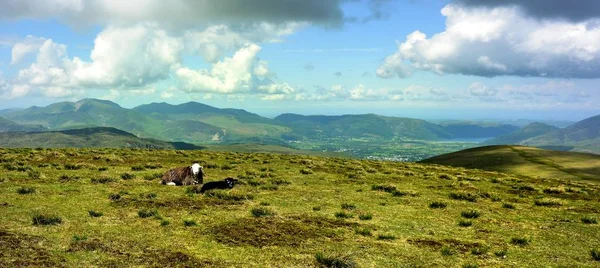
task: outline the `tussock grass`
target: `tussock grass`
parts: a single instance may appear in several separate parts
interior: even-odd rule
[[[515,205],[510,203],[503,203],[502,208],[511,209],[516,209]]]
[[[458,226],[463,227],[468,227],[472,226],[473,222],[469,220],[465,220],[461,219],[460,221],[459,219]]]
[[[183,221],[184,225],[184,226],[188,227],[197,226],[197,222],[195,220],[191,219],[186,219]]]
[[[372,236],[372,232],[370,228],[366,227],[359,227],[355,228],[355,233],[364,236]]]
[[[477,200],[477,196],[471,193],[457,192],[452,192],[454,193],[450,193],[449,196],[451,199],[458,200],[473,202],[476,202]]]
[[[590,252],[590,254],[593,260],[598,261],[600,261],[600,249],[592,249]]]
[[[585,216],[581,218],[581,222],[585,224],[597,224],[598,222],[596,218],[588,216]]]
[[[32,224],[35,225],[58,225],[62,223],[62,218],[59,216],[55,214],[45,213],[37,213],[32,216]]]
[[[435,209],[442,209],[447,207],[447,204],[443,202],[439,201],[434,201],[429,204],[429,207]]]
[[[390,234],[379,234],[377,237],[378,240],[394,240],[397,238],[394,235]]]
[[[95,211],[93,210],[89,210],[88,213],[90,217],[94,217],[94,218],[98,217],[102,217],[103,215],[103,213],[101,212]]]
[[[481,213],[481,212],[475,210],[471,210],[469,211],[465,211],[461,212],[461,216],[464,218],[471,219],[475,219],[480,217]]]
[[[19,187],[16,192],[19,194],[23,195],[27,194],[31,194],[36,193],[36,189],[32,187]]]
[[[264,217],[275,216],[276,214],[276,212],[271,209],[262,207],[257,207],[259,208],[252,208],[250,212],[253,217]]]
[[[345,210],[355,210],[357,208],[356,205],[348,203],[343,203],[342,205],[341,203],[341,208]]]
[[[530,244],[531,240],[530,238],[524,237],[514,237],[510,239],[511,244],[521,246],[525,246],[529,244]]]
[[[359,214],[359,219],[362,220],[372,220],[373,216],[373,214],[369,213],[363,213]]]
[[[127,173],[123,173],[120,175],[121,179],[126,180],[130,180],[135,178],[135,174]]]
[[[89,181],[91,181],[91,183],[101,184],[105,184],[109,183],[116,182],[116,179],[109,177],[99,177],[97,178],[93,178]]]
[[[340,211],[338,212],[337,212],[333,215],[337,218],[343,219],[352,218],[354,217],[354,215],[350,213],[348,213],[344,211]]]
[[[537,206],[556,207],[562,206],[563,205],[562,201],[556,199],[544,198],[543,199],[539,199],[534,201],[534,204]]]
[[[140,209],[138,212],[138,216],[141,218],[147,218],[160,215],[159,214],[158,211],[154,209]]]
[[[336,268],[352,268],[357,267],[356,263],[349,257],[348,256],[330,255],[329,256],[322,253],[316,253],[315,256],[316,261],[321,267]]]

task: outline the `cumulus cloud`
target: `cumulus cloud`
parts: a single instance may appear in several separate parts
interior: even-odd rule
[[[257,61],[257,55],[261,49],[257,44],[248,44],[237,51],[236,51],[232,57],[227,57],[213,64],[211,69],[192,70],[186,67],[180,67],[175,71],[175,75],[180,84],[182,90],[188,92],[209,92],[223,94],[260,92],[274,94],[284,94],[291,93],[295,90],[287,84],[278,84],[267,78],[259,79],[269,73],[267,65],[264,61]]]
[[[399,77],[407,77],[415,70],[426,70],[441,74],[463,74],[489,77],[507,75],[530,77],[585,78],[600,78],[600,19],[595,18],[577,22],[561,20],[538,20],[527,16],[516,5],[485,8],[451,4],[444,7],[441,12],[446,18],[446,30],[429,37],[419,31],[409,34],[404,42],[399,43],[397,52],[385,58],[377,70],[377,75],[382,78]]]
[[[24,39],[19,41],[12,45],[11,58],[11,64],[17,64],[21,62],[25,57],[36,52],[43,44],[45,40],[44,39],[29,35]]]
[[[456,3],[466,6],[483,7],[488,7],[492,8],[502,6],[516,6],[529,15],[537,18],[548,19],[558,18],[571,20],[574,21],[582,21],[587,19],[600,17],[600,2],[596,0],[580,0],[573,2],[574,1],[554,0],[529,0],[525,1],[519,0],[457,0]]]

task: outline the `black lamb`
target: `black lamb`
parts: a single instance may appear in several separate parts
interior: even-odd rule
[[[218,189],[229,189],[233,188],[235,184],[238,180],[234,178],[229,177],[221,181],[218,181],[208,182],[203,185],[200,191],[202,193],[209,190]]]

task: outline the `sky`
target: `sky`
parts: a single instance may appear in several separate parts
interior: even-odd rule
[[[128,108],[152,102],[181,103],[195,101],[222,108],[239,108],[267,116],[289,112],[304,114],[350,114],[369,113],[430,119],[531,119],[580,120],[600,113],[600,1],[592,0],[502,0],[222,0],[218,1],[206,0],[2,0],[0,4],[0,109],[47,105],[61,101],[75,101],[85,98],[108,99]]]

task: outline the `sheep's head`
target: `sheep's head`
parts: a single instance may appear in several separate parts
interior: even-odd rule
[[[197,179],[193,182],[196,184],[200,183],[200,185],[203,181],[203,167],[198,164],[199,163],[194,163],[191,167],[192,172],[193,176]]]

